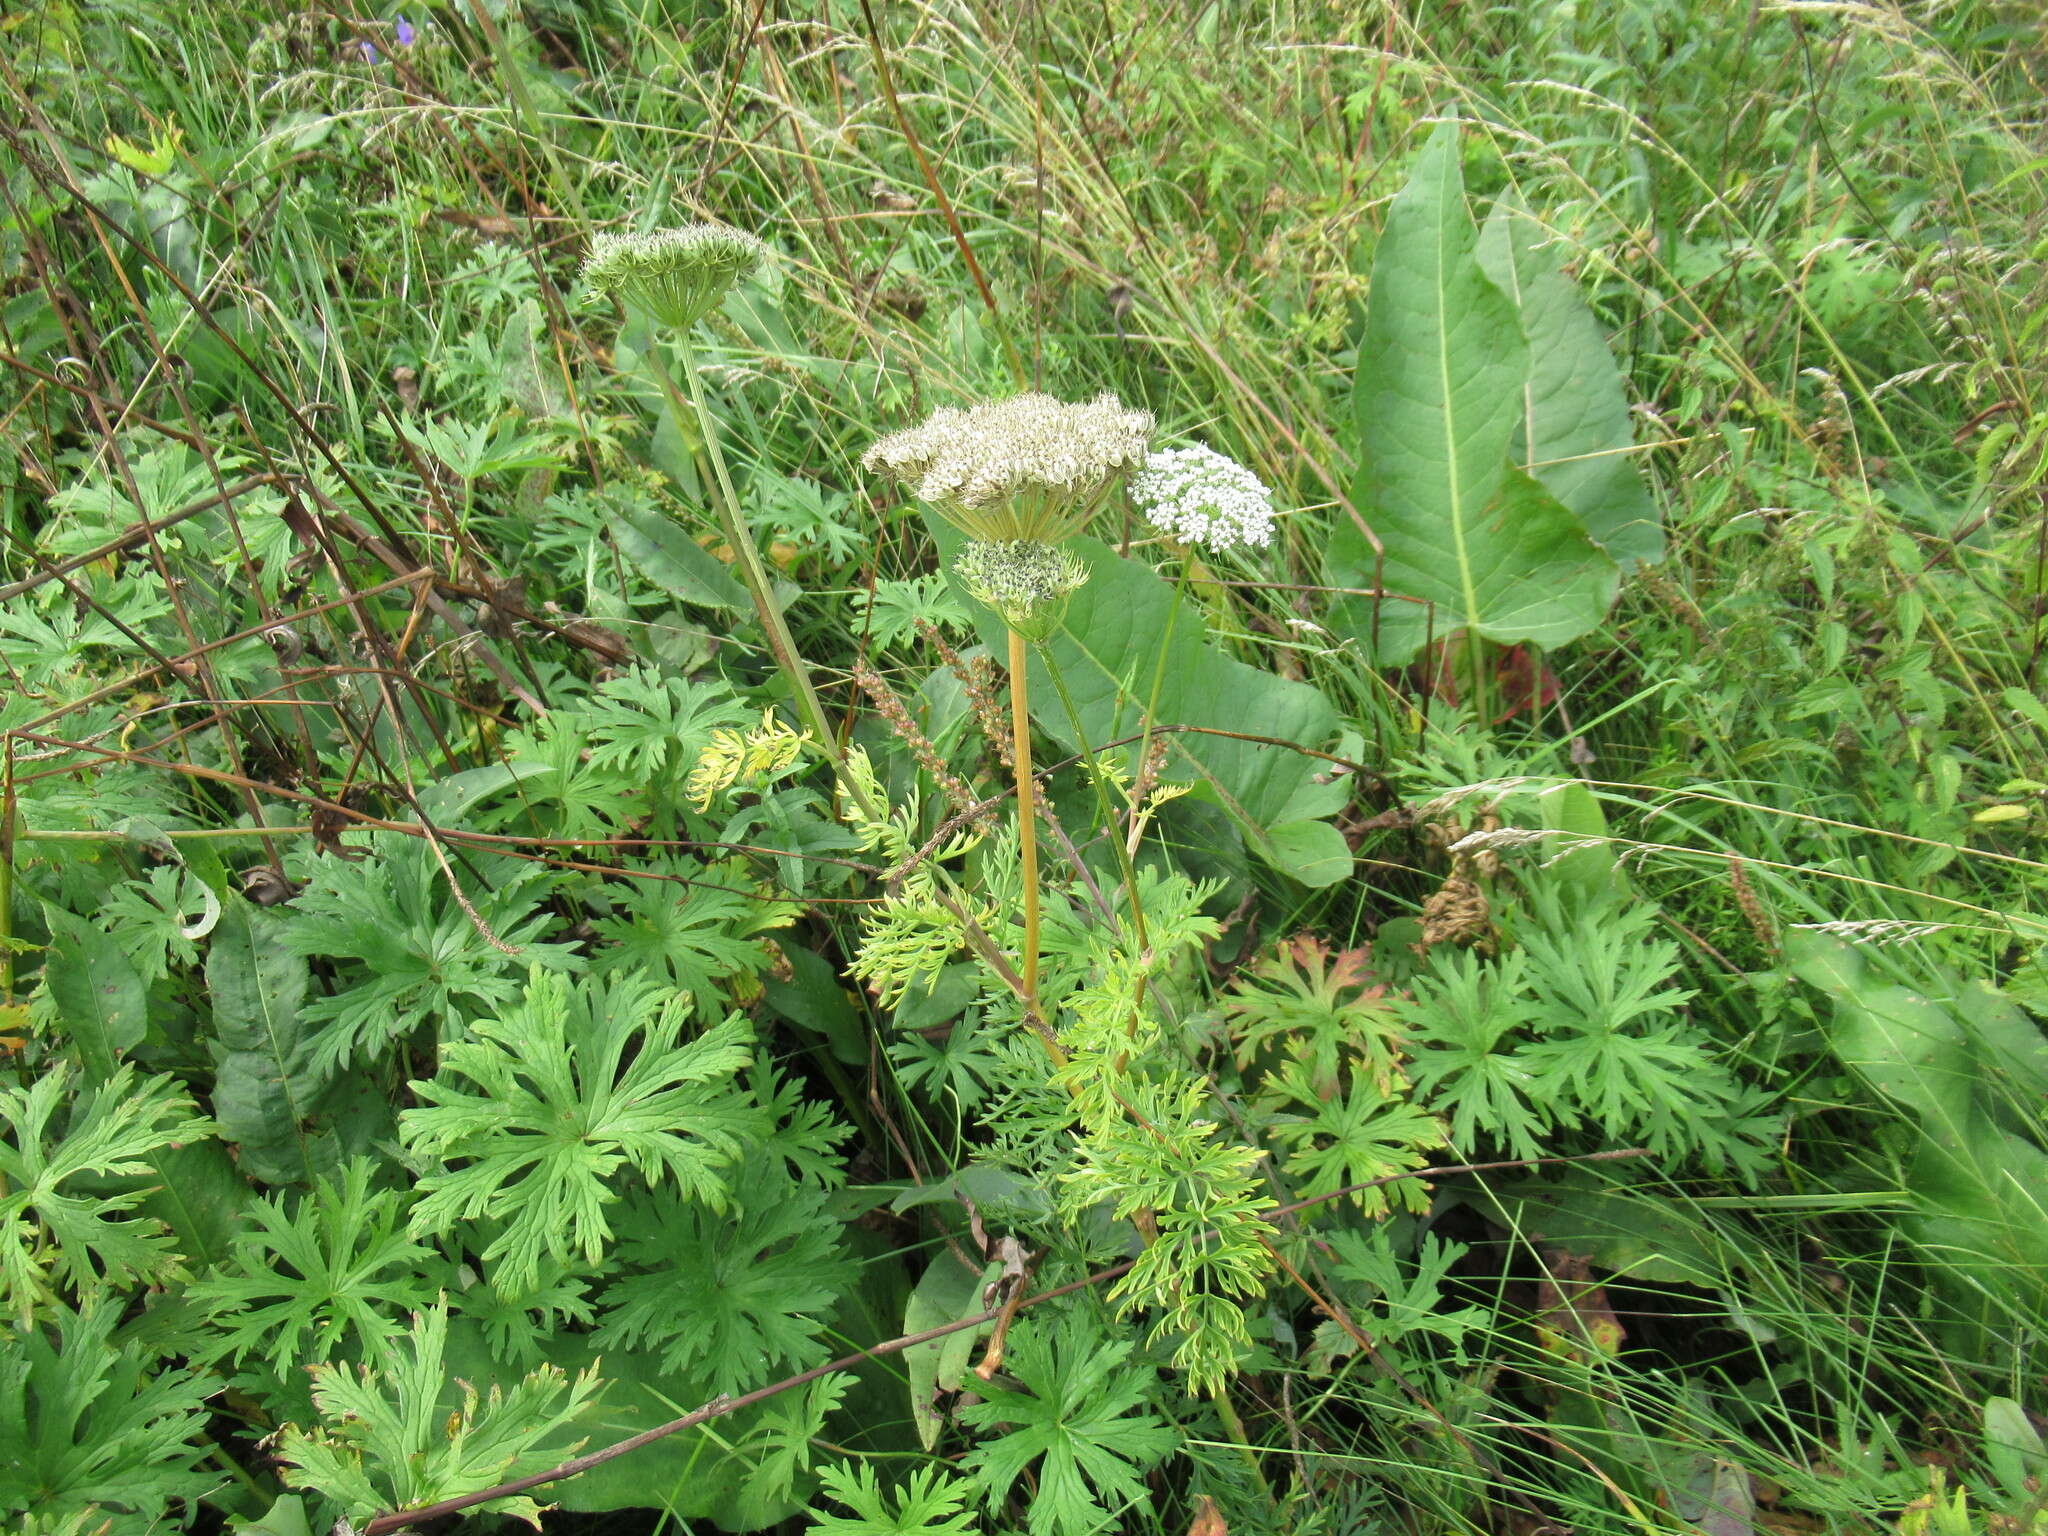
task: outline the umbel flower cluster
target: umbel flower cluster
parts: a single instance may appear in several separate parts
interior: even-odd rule
[[[635,300],[663,323],[685,330],[709,313],[738,280],[756,268],[766,255],[766,245],[749,233],[716,223],[693,224],[639,233],[601,235],[594,241],[581,273],[583,285],[592,293]]]
[[[1067,403],[1041,393],[1027,393],[962,409],[942,408],[920,425],[881,439],[863,457],[863,467],[901,481],[911,493],[971,537],[984,542],[1023,541],[1055,544],[1078,533],[1120,477],[1143,462],[1155,422],[1149,412],[1125,408],[1113,394],[1105,393],[1088,403]]]
[[[1058,545],[1081,530],[1117,482],[1143,461],[1155,423],[1149,412],[1127,408],[1111,393],[1085,403],[1069,403],[1035,391],[962,409],[942,408],[916,427],[882,438],[862,458],[866,469],[892,477],[972,540],[955,561],[955,570],[970,593],[1000,614],[1013,632],[1033,642],[1044,638],[1056,624],[1066,597],[1086,580],[1086,567]]]
[[[1253,472],[1236,461],[1202,444],[1153,452],[1129,482],[1131,500],[1154,526],[1184,543],[1219,551],[1241,546],[1265,547],[1271,543],[1275,514],[1271,492]]]

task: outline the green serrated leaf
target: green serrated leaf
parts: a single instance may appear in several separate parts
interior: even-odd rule
[[[592,1415],[601,1385],[594,1369],[573,1377],[546,1366],[509,1385],[491,1385],[487,1395],[466,1382],[452,1382],[443,1365],[448,1323],[445,1304],[415,1314],[410,1336],[384,1372],[323,1365],[314,1367],[314,1400],[325,1423],[310,1430],[288,1425],[277,1435],[277,1452],[287,1487],[314,1489],[339,1502],[354,1519],[473,1492],[552,1465],[564,1453],[559,1437]],[[539,1506],[528,1496],[518,1495],[491,1500],[478,1508],[538,1523]],[[441,1411],[452,1386],[460,1391],[452,1412]]]
[[[212,1266],[227,1259],[231,1238],[253,1194],[222,1143],[209,1140],[164,1148],[153,1155],[154,1187],[142,1203],[141,1210],[167,1227],[180,1253],[196,1265]]]
[[[311,1032],[300,1012],[311,978],[307,958],[283,947],[284,919],[239,898],[229,898],[211,943],[206,964],[207,987],[213,1006],[216,1058],[213,1108],[224,1139],[238,1145],[242,1170],[268,1183],[310,1182],[319,1172],[307,1129],[324,1097],[328,1078],[314,1069]]]
[[[618,548],[650,582],[687,603],[733,611],[752,611],[749,597],[722,562],[691,539],[684,529],[660,513],[647,508],[614,504],[609,509],[609,522]]]
[[[1581,781],[1569,780],[1541,793],[1537,798],[1544,827],[1565,834],[1549,845],[1559,850],[1546,860],[1546,866],[1557,879],[1588,892],[1602,890],[1622,878],[1617,872],[1608,827],[1596,795]]]
[[[1604,1185],[1588,1178],[1569,1177],[1556,1181],[1527,1180],[1505,1188],[1499,1194],[1516,1230],[1526,1239],[1554,1245],[1587,1258],[1600,1267],[1638,1282],[1687,1285],[1710,1289],[1726,1284],[1726,1258],[1707,1239],[1699,1224],[1687,1220],[1680,1208],[1654,1195]]]
[[[66,1027],[92,1082],[104,1081],[113,1075],[122,1054],[140,1044],[146,1032],[147,986],[115,939],[66,914],[51,910],[56,936],[48,952],[45,982],[61,1023]]]
[[[980,1300],[983,1286],[997,1278],[1001,1266],[992,1263],[979,1273],[961,1264],[948,1249],[939,1249],[912,1292],[904,1311],[903,1332],[916,1333],[960,1320],[983,1310]],[[909,1378],[910,1408],[924,1449],[932,1450],[943,1428],[944,1418],[935,1405],[937,1393],[957,1391],[976,1341],[978,1329],[963,1329],[957,1333],[906,1349],[904,1359]]]
[[[134,1341],[113,1342],[121,1306],[107,1303],[59,1313],[54,1328],[33,1328],[11,1339],[0,1360],[0,1513],[15,1516],[8,1528],[21,1529],[20,1516],[40,1516],[52,1522],[32,1529],[77,1531],[80,1536],[144,1536],[166,1529],[166,1510],[177,1500],[198,1500],[217,1480],[198,1468],[207,1451],[205,1405],[217,1386],[198,1372],[154,1362]],[[68,1516],[79,1521],[68,1528],[55,1522]]]
[[[803,1030],[823,1037],[836,1059],[851,1066],[867,1062],[869,1050],[865,1023],[831,964],[811,950],[784,938],[775,940],[792,974],[786,982],[770,976],[762,978],[763,1000],[779,1016]]]
[[[1274,866],[1313,890],[1334,885],[1348,878],[1353,867],[1354,857],[1343,834],[1331,822],[1303,820],[1285,823],[1268,829],[1269,857]]]
[[[472,1026],[473,1039],[444,1046],[436,1077],[410,1084],[419,1104],[399,1118],[407,1151],[436,1170],[419,1178],[414,1233],[445,1233],[461,1220],[502,1223],[481,1254],[499,1288],[517,1290],[537,1280],[543,1261],[600,1263],[614,1234],[605,1211],[635,1186],[668,1187],[721,1210],[730,1191],[725,1171],[760,1128],[761,1115],[732,1090],[731,1079],[751,1058],[749,1021],[739,1014],[685,1042],[688,999],[645,978],[575,985],[536,967],[519,999]]]
[[[1484,271],[1516,304],[1530,360],[1521,393],[1520,463],[1575,516],[1597,544],[1624,567],[1662,558],[1664,541],[1658,510],[1636,465],[1633,427],[1620,372],[1592,313],[1561,270],[1544,227],[1510,195],[1497,203],[1481,231],[1476,253]]]

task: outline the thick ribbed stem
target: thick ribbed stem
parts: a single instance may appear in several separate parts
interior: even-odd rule
[[[1024,938],[1020,969],[1027,1017],[1038,1017],[1038,987],[1040,912],[1036,833],[1035,786],[1031,762],[1027,664],[1028,650],[1026,639],[1013,628],[1008,633],[1008,641],[1014,765],[1018,807],[1020,864],[1024,906]]]

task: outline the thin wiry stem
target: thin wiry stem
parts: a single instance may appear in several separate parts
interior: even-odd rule
[[[677,336],[679,362],[688,387],[687,402],[666,368],[657,364],[653,369],[680,429],[688,416],[694,415],[719,490],[714,507],[724,536],[751,596],[778,667],[790,684],[799,715],[832,765],[841,784],[872,814],[858,785],[845,772],[843,754],[779,607],[757,546],[742,513],[721,449],[719,433],[704,396],[691,340],[686,332]]]

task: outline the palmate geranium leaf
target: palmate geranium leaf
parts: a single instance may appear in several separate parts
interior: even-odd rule
[[[1090,1312],[1075,1310],[1053,1327],[1022,1320],[1012,1334],[1006,1368],[1020,1385],[1006,1389],[999,1379],[982,1388],[988,1400],[961,1410],[961,1418],[971,1424],[1004,1428],[1006,1433],[975,1448],[965,1460],[993,1499],[1001,1499],[1036,1462],[1036,1497],[1031,1500],[1027,1523],[1032,1536],[1073,1536],[1120,1528],[1122,1511],[1149,1506],[1149,1493],[1140,1475],[1176,1446],[1176,1430],[1142,1406],[1153,1381],[1149,1368],[1128,1364],[1131,1342],[1110,1339]]]
[[[604,682],[577,712],[585,729],[592,766],[621,770],[644,784],[665,773],[692,765],[714,729],[748,724],[754,713],[737,702],[728,686],[662,675],[654,669],[641,666]]]
[[[131,1214],[149,1193],[141,1185],[110,1192],[99,1180],[153,1174],[152,1154],[172,1144],[207,1137],[213,1129],[169,1076],[138,1078],[134,1068],[124,1064],[111,1077],[77,1098],[71,1068],[58,1064],[28,1087],[0,1086],[0,1299],[9,1315],[22,1325],[67,1287],[81,1294],[100,1284],[119,1285],[160,1277],[180,1262],[174,1239],[161,1221]]]
[[[1311,1197],[1421,1168],[1429,1151],[1444,1145],[1444,1128],[1435,1116],[1401,1098],[1390,1096],[1369,1081],[1358,1081],[1324,1096],[1307,1062],[1293,1062],[1283,1072],[1272,1094],[1293,1109],[1274,1121],[1271,1135],[1291,1148],[1285,1164],[1299,1194]],[[1427,1186],[1421,1180],[1403,1180],[1389,1186],[1360,1191],[1351,1198],[1368,1216],[1386,1215],[1392,1200],[1419,1214],[1431,1204]]]
[[[277,1438],[287,1486],[316,1490],[339,1504],[354,1519],[469,1493],[549,1466],[574,1449],[558,1437],[594,1408],[601,1385],[592,1370],[571,1378],[558,1368],[544,1366],[505,1389],[494,1385],[486,1398],[465,1381],[453,1403],[444,1359],[448,1320],[445,1306],[439,1304],[417,1315],[395,1363],[386,1371],[315,1366],[313,1400],[326,1423],[310,1430],[288,1425]],[[522,1495],[488,1501],[479,1510],[515,1516],[538,1526],[539,1505]]]
[[[724,990],[719,984],[732,975],[758,975],[775,963],[776,951],[761,935],[792,922],[801,909],[756,893],[753,882],[737,862],[709,866],[686,857],[674,856],[650,862],[649,871],[676,876],[675,881],[636,880],[619,890],[613,915],[592,919],[593,930],[611,943],[596,952],[592,966],[603,975],[646,974],[665,978],[679,990],[691,993],[700,1018],[714,1013]]]
[[[593,1265],[602,1258],[613,1231],[604,1211],[632,1187],[620,1172],[630,1167],[650,1187],[670,1181],[683,1196],[722,1209],[729,1194],[724,1168],[764,1129],[761,1113],[732,1083],[751,1058],[749,1024],[737,1014],[693,1040],[680,1039],[690,1012],[688,997],[643,978],[575,984],[536,968],[517,1002],[471,1027],[476,1038],[444,1047],[437,1077],[410,1085],[422,1104],[400,1116],[401,1135],[409,1154],[439,1168],[423,1177],[411,1225],[415,1234],[446,1232],[456,1221],[488,1219],[504,1223],[482,1252],[500,1289],[523,1290],[538,1278],[543,1255],[565,1264],[578,1255]]]
[[[1452,1148],[1463,1157],[1497,1146],[1516,1158],[1541,1157],[1553,1114],[1541,1093],[1536,1073],[1519,1056],[1522,1034],[1533,1021],[1535,1009],[1522,993],[1527,967],[1521,951],[1510,952],[1490,967],[1468,952],[1440,948],[1431,956],[1431,970],[1416,979],[1414,1000],[1403,1008],[1414,1049],[1408,1068],[1415,1098],[1449,1119]]]
[[[312,865],[312,880],[293,904],[298,917],[280,931],[282,943],[301,955],[358,960],[368,973],[349,976],[331,994],[306,1001],[300,1015],[318,1031],[312,1035],[310,1070],[324,1080],[358,1059],[379,1055],[392,1042],[431,1020],[446,1034],[454,1034],[469,1019],[516,996],[519,966],[479,932],[477,918],[530,962],[571,970],[581,965],[570,946],[539,941],[552,916],[544,906],[548,875],[538,864],[469,851],[458,871],[476,882],[464,892],[474,913],[464,911],[441,864],[421,839],[381,833],[372,840],[370,857],[356,863],[324,857]]]
[[[797,1183],[764,1151],[735,1182],[733,1207],[721,1214],[661,1192],[632,1203],[629,1234],[616,1251],[633,1270],[606,1288],[600,1337],[605,1349],[659,1348],[664,1370],[702,1380],[709,1391],[734,1393],[825,1358],[821,1336],[829,1325],[832,1306],[854,1275],[821,1187]]]
[[[230,1264],[194,1284],[189,1292],[218,1330],[208,1357],[243,1362],[252,1357],[267,1362],[280,1381],[296,1375],[306,1364],[331,1360],[342,1345],[351,1342],[373,1356],[402,1331],[402,1314],[428,1304],[431,1289],[421,1272],[436,1259],[431,1251],[405,1239],[401,1196],[395,1189],[371,1193],[372,1163],[360,1158],[346,1168],[337,1182],[321,1181],[304,1195],[256,1202],[250,1209],[253,1225],[236,1236]]]
[[[974,1493],[972,1485],[929,1468],[914,1469],[903,1487],[896,1491],[893,1509],[891,1496],[880,1484],[872,1466],[863,1462],[820,1468],[820,1483],[832,1500],[854,1511],[851,1517],[813,1509],[810,1536],[972,1536],[976,1520],[969,1507]]]
[[[0,1513],[49,1519],[53,1530],[75,1529],[83,1536],[142,1536],[165,1530],[168,1506],[197,1498],[220,1480],[195,1469],[206,1453],[204,1403],[216,1384],[188,1370],[167,1367],[151,1371],[152,1361],[133,1340],[116,1346],[111,1337],[121,1309],[104,1303],[79,1312],[59,1311],[54,1331],[37,1327],[12,1338],[0,1353]]]

